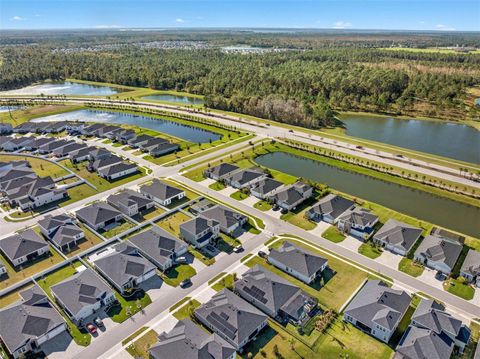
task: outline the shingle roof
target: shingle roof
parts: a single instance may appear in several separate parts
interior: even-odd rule
[[[329,194],[321,199],[308,211],[311,213],[315,213],[321,215],[329,215],[335,219],[339,217],[343,213],[354,205],[354,202],[343,197],[335,194]]]
[[[154,179],[151,184],[147,184],[140,187],[140,191],[143,193],[159,199],[164,200],[177,196],[184,191],[165,183],[158,180],[159,179]]]
[[[349,210],[344,214],[340,216],[341,220],[349,223],[362,226],[366,226],[372,223],[378,219],[378,217],[372,213],[368,209],[361,207],[355,207]]]
[[[41,220],[38,223],[41,227],[49,231],[68,223],[70,223],[74,220],[72,218],[64,214],[60,214],[60,215],[53,216],[49,215],[46,216]]]
[[[12,261],[37,251],[40,249],[48,246],[47,242],[39,235],[31,229],[27,230],[22,232],[0,240],[0,248],[5,255]]]
[[[191,233],[196,235],[208,229],[216,226],[220,223],[215,220],[206,218],[201,215],[197,217],[180,224],[180,228],[185,230]]]
[[[206,171],[218,177],[222,177],[230,173],[239,169],[239,167],[235,165],[228,163],[222,163],[219,165],[211,168]]]
[[[240,213],[230,209],[221,205],[217,205],[213,207],[206,210],[201,213],[204,217],[215,220],[220,223],[221,226],[228,228],[237,223],[247,218],[246,216]]]
[[[121,213],[109,204],[102,202],[97,202],[81,209],[76,212],[76,216],[82,220],[89,224],[97,225],[99,224],[115,218]]]
[[[283,183],[270,178],[266,178],[262,180],[261,180],[254,185],[254,190],[259,193],[264,194],[269,193],[274,190],[284,185],[283,184]]]
[[[462,244],[456,241],[443,238],[431,235],[427,235],[419,246],[415,252],[416,256],[422,254],[428,259],[435,262],[440,262],[445,263],[448,267],[453,268],[463,248]]]
[[[123,162],[122,158],[118,157],[119,156],[112,155],[112,156],[95,160],[92,165],[92,168],[96,170]]]
[[[264,176],[266,174],[262,171],[257,169],[244,169],[242,170],[233,172],[233,173],[228,176],[228,180],[240,183],[241,185],[245,183],[247,183],[257,178]]]
[[[142,194],[138,192],[129,189],[125,189],[125,190],[109,196],[107,199],[108,202],[114,206],[121,205],[128,207],[135,204],[140,208],[152,202],[151,200],[147,198]]]
[[[306,276],[309,277],[317,273],[324,266],[327,261],[328,260],[312,252],[297,246],[287,241],[278,249],[273,248],[270,250],[269,257]]]
[[[195,315],[208,323],[213,327],[215,332],[220,335],[225,336],[238,345],[250,336],[262,323],[266,321],[267,317],[255,307],[244,300],[227,289],[224,289],[213,296],[207,303],[203,304],[195,310]]]
[[[137,169],[137,165],[132,163],[120,162],[122,163],[117,163],[113,165],[106,167],[104,167],[98,170],[98,173],[106,176],[110,176],[125,171],[133,169]]]
[[[452,340],[444,335],[439,335],[427,329],[418,328],[413,326],[409,326],[406,331],[397,349],[394,359],[449,359],[452,354],[454,346]]]
[[[158,338],[158,343],[151,347],[149,356],[153,359],[163,359],[167,358],[184,359],[225,359],[230,357],[234,354],[235,350],[231,345],[216,334],[209,334],[189,319],[180,321],[168,332],[162,332]]]
[[[389,219],[379,230],[374,236],[374,240],[380,240],[395,246],[401,247],[408,252],[412,248],[415,243],[420,237],[423,231],[421,228],[415,227],[405,223],[398,221],[394,219]]]
[[[420,326],[433,330],[435,333],[440,334],[443,332],[453,334],[453,336],[457,336],[459,334],[462,327],[462,322],[445,312],[445,307],[441,304],[429,299],[422,299],[412,316],[412,321],[414,321]]]
[[[59,228],[52,237],[51,240],[53,242],[58,246],[61,247],[66,244],[71,243],[75,240],[75,237],[83,232],[79,227],[73,224],[69,224],[59,227]]]
[[[477,251],[473,249],[470,249],[462,265],[461,272],[469,273],[473,276],[480,275],[480,252]]]

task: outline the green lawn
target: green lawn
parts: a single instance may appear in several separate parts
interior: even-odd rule
[[[208,266],[213,264],[214,262],[215,264],[215,258],[213,257],[207,256],[198,250],[193,248],[191,245],[189,248],[189,252],[197,259],[201,261],[203,263]]]
[[[213,190],[218,191],[226,188],[226,187],[223,183],[219,182],[215,182],[211,184],[208,187]]]
[[[0,155],[0,162],[4,162],[17,161],[24,160],[29,162],[31,167],[34,171],[39,177],[44,177],[49,176],[55,179],[61,177],[65,176],[70,173],[58,165],[41,158],[35,158],[26,156],[18,155]]]
[[[211,288],[218,292],[225,288],[228,288],[232,290],[234,285],[235,277],[233,274],[229,274],[223,278],[215,284]]]
[[[358,253],[362,254],[363,255],[372,259],[378,258],[382,253],[383,252],[380,248],[376,246],[370,241],[369,241],[361,244],[361,245],[358,249]]]
[[[149,351],[150,347],[154,345],[157,341],[158,335],[154,330],[148,330],[143,336],[133,343],[126,348],[126,350],[132,357],[136,358],[149,359]],[[140,330],[144,331],[149,328],[144,327]]]
[[[398,269],[399,270],[410,275],[411,276],[416,277],[420,276],[423,272],[424,271],[424,267],[420,264],[408,258],[404,258],[399,262]]]
[[[245,193],[239,190],[231,194],[230,197],[236,200],[241,201],[249,197],[248,196],[246,193]]]
[[[346,237],[336,226],[332,225],[326,230],[322,233],[322,237],[326,239],[335,243],[339,243],[343,241]]]
[[[157,207],[153,206],[150,210],[146,211],[141,214],[134,217],[134,219],[140,222],[141,222],[152,219],[158,216],[163,213],[165,213],[165,210],[159,207]]]
[[[448,291],[450,293],[460,297],[464,299],[469,300],[473,299],[475,293],[475,289],[470,285],[466,284],[463,280],[464,279],[456,279],[450,278],[449,280],[445,281],[443,285],[444,289]]]
[[[105,232],[101,231],[99,232],[106,238],[111,238],[120,234],[135,226],[135,224],[127,220],[124,220],[124,221],[120,223],[114,227]]]
[[[118,303],[110,308],[107,313],[111,318],[114,322],[121,323],[147,306],[152,302],[151,299],[147,293],[141,291],[137,291],[132,297],[128,298],[124,298],[121,294],[115,291],[115,295]]]
[[[173,315],[177,320],[182,320],[187,318],[190,317],[191,313],[197,308],[201,305],[201,303],[194,299],[193,299],[189,301],[183,306],[179,308]]]
[[[178,211],[177,210],[174,214],[164,217],[160,220],[156,221],[155,224],[167,231],[178,237],[180,233],[180,229],[179,228],[180,224],[181,224],[192,219],[191,217],[182,212]]]
[[[305,212],[309,209],[307,208],[306,208],[299,212],[300,213],[295,213],[290,211],[285,214],[281,215],[281,219],[290,223],[305,230],[311,230],[315,228],[316,224],[305,217]]]
[[[162,278],[166,284],[176,287],[184,280],[192,277],[196,274],[196,270],[191,266],[186,264],[182,264],[171,268],[166,271]]]
[[[176,303],[172,306],[169,308],[169,312],[173,312],[173,311],[181,306],[182,306],[188,301],[192,298],[190,297],[184,297],[183,299]]]
[[[267,211],[271,209],[272,209],[273,206],[269,203],[267,201],[261,200],[260,201],[255,203],[254,205],[254,209],[255,208],[262,211]]]

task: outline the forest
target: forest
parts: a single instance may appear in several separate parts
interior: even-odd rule
[[[55,80],[71,78],[146,87],[163,90],[171,89],[204,95],[207,107],[238,112],[313,128],[333,125],[335,111],[362,111],[452,119],[478,119],[478,109],[465,103],[467,88],[480,85],[480,54],[389,51],[375,46],[401,42],[402,34],[375,36],[371,34],[357,35],[357,40],[350,34],[327,34],[265,35],[235,34],[142,34],[137,36],[133,34],[112,35],[99,33],[94,36],[90,34],[54,34],[42,44],[22,37],[23,46],[1,46],[0,90],[13,89],[48,79]],[[102,43],[142,41],[156,41],[160,39],[206,41],[212,44],[212,48],[195,50],[173,49],[152,49],[128,46],[101,51],[66,51],[66,49],[86,43]],[[283,50],[256,54],[226,53],[217,45],[228,43],[255,43],[260,46],[279,45]],[[447,45],[455,41],[470,44],[473,40],[465,34],[456,39],[419,35],[408,39],[416,46],[439,44]],[[18,43],[21,39],[11,34],[8,41]]]

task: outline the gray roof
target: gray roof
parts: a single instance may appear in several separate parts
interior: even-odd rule
[[[225,359],[231,357],[235,350],[229,343],[216,334],[210,334],[194,323],[189,318],[178,322],[169,332],[162,332],[158,338],[158,343],[151,347],[149,356],[153,359],[164,359],[168,358],[183,359]]]
[[[75,241],[75,236],[76,236],[84,232],[77,225],[73,224],[69,224],[59,227],[58,229],[52,237],[51,240],[53,242],[58,246],[61,247],[64,245],[71,243]]]
[[[298,319],[302,316],[306,303],[316,303],[316,300],[288,281],[259,265],[256,265],[244,273],[241,279],[235,282],[235,291],[244,298],[254,303],[265,306],[273,313],[278,316],[280,310],[292,316],[293,318]]]
[[[93,158],[100,157],[98,156],[102,157],[107,158],[113,155],[111,152],[104,148],[93,147],[89,152],[89,153]]]
[[[74,315],[78,314],[84,307],[89,306],[97,302],[103,298],[109,293],[113,293],[112,289],[90,268],[87,268],[82,271],[74,275],[51,287],[51,291],[61,302],[67,309],[71,313]]]
[[[415,252],[416,256],[421,254],[431,261],[445,263],[448,267],[453,268],[456,262],[459,257],[463,247],[461,243],[456,241],[443,238],[431,235],[427,235],[419,246]]]
[[[220,223],[213,219],[209,219],[204,217],[200,215],[200,216],[196,217],[181,224],[179,225],[180,229],[184,229],[188,232],[196,235],[208,229],[216,226]]]
[[[121,242],[113,247],[114,251],[95,260],[94,264],[114,285],[120,288],[131,280],[138,278],[157,268],[146,259],[138,254],[138,249],[127,242]]]
[[[395,246],[404,248],[408,252],[412,248],[415,243],[420,237],[423,231],[421,228],[415,227],[405,223],[398,221],[394,219],[389,219],[379,230],[374,236],[374,240],[380,240]]]
[[[245,183],[247,183],[260,177],[265,176],[264,172],[258,169],[241,169],[243,170],[233,172],[233,173],[228,176],[228,180],[240,183],[241,185]]]
[[[164,183],[157,179],[154,179],[151,184],[146,184],[140,187],[140,191],[143,193],[159,199],[164,200],[177,196],[184,191],[168,184]]]
[[[116,165],[114,164],[122,163],[123,159],[117,156],[113,155],[112,156],[95,160],[92,165],[92,168],[96,170],[106,167]]]
[[[345,313],[356,319],[359,322],[372,328],[377,324],[389,330],[393,330],[397,326],[410,304],[411,298],[405,291],[395,290],[388,287],[384,282],[377,280],[368,280],[345,309]]]
[[[54,216],[48,215],[38,222],[39,226],[49,231],[57,228],[68,223],[72,223],[73,219],[67,215],[63,214],[62,214]]]
[[[240,213],[221,205],[217,205],[202,212],[202,216],[207,217],[205,218],[213,219],[219,222],[221,226],[227,228],[237,223],[246,219],[247,217]]]
[[[79,157],[84,157],[89,155],[95,148],[96,147],[90,146],[89,147],[85,147],[69,153],[69,157],[72,159],[75,159]]]
[[[20,258],[37,251],[40,249],[48,246],[48,244],[41,236],[31,229],[27,230],[0,240],[0,248],[10,261],[13,261]]]
[[[218,165],[209,169],[206,171],[218,177],[222,177],[230,173],[239,169],[239,167],[235,165],[228,163],[222,163]]]
[[[216,333],[220,335],[228,338],[234,343],[238,345],[246,339],[263,323],[267,320],[267,317],[255,307],[226,288],[216,294],[207,302],[195,310],[195,315],[211,325]]]
[[[472,359],[480,359],[480,346],[477,342],[476,350],[474,356],[474,358]]]
[[[378,220],[378,216],[374,215],[371,211],[365,208],[361,207],[355,207],[352,209],[350,209],[342,215],[340,217],[341,220],[355,225],[366,226]]]
[[[151,200],[147,198],[142,194],[138,192],[134,191],[130,189],[125,189],[125,190],[109,196],[107,199],[108,202],[117,208],[117,204],[129,207],[130,206],[136,204],[139,208],[143,207],[152,202]]]
[[[466,257],[462,265],[461,272],[469,273],[473,276],[480,275],[480,252],[477,251],[471,248],[468,252]]]
[[[284,185],[282,184],[284,183],[275,180],[271,178],[266,178],[257,182],[254,186],[254,190],[259,193],[264,194],[269,193],[274,190]]]
[[[445,307],[441,304],[429,299],[422,299],[412,316],[412,321],[415,321],[417,326],[420,326],[434,331],[435,333],[440,334],[443,332],[452,334],[454,337],[458,335],[462,327],[462,322],[445,312]]]
[[[22,299],[7,307],[0,310],[0,337],[10,352],[14,352],[30,340],[34,340],[51,330],[65,323],[62,317],[51,304],[42,290],[38,286],[34,286],[20,293]]]
[[[151,260],[163,266],[166,261],[172,258],[173,255],[181,248],[186,246],[186,244],[178,239],[168,232],[154,225],[152,228],[134,235],[128,239],[132,244],[139,248],[140,251]]]
[[[294,187],[292,186],[278,192],[273,196],[276,201],[279,202],[283,202],[291,205],[296,203],[304,198],[301,192],[300,192]]]
[[[452,354],[454,346],[452,340],[445,336],[441,336],[430,330],[426,329],[409,326],[404,334],[395,354],[394,359],[449,359]]]
[[[278,249],[273,248],[270,250],[269,257],[306,276],[309,277],[319,272],[328,260],[312,252],[297,246],[287,241]]]
[[[110,176],[125,171],[132,169],[136,169],[138,168],[136,164],[124,162],[120,162],[107,167],[104,167],[98,170],[98,173],[106,176]]]
[[[315,213],[321,215],[329,215],[335,219],[339,217],[343,213],[354,205],[354,202],[343,197],[335,194],[329,194],[321,199],[308,211],[311,213]]]
[[[121,213],[109,204],[102,202],[96,202],[92,204],[81,209],[76,212],[76,216],[83,221],[87,223],[95,226],[99,224],[115,218],[119,215],[121,215]]]

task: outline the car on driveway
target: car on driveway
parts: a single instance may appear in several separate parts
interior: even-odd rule
[[[267,256],[267,254],[265,252],[261,251],[259,251],[258,254],[258,256],[262,258],[266,258]]]
[[[104,327],[104,324],[100,317],[96,317],[94,320],[94,324],[98,326],[96,327]]]
[[[242,252],[245,249],[241,246],[243,245],[237,245],[239,246],[235,246],[233,249],[233,252],[238,253]]]
[[[186,257],[182,256],[181,257],[177,257],[175,261],[180,264],[187,264],[187,260]]]
[[[86,325],[86,329],[93,335],[97,333],[97,328],[91,323],[87,323]]]

